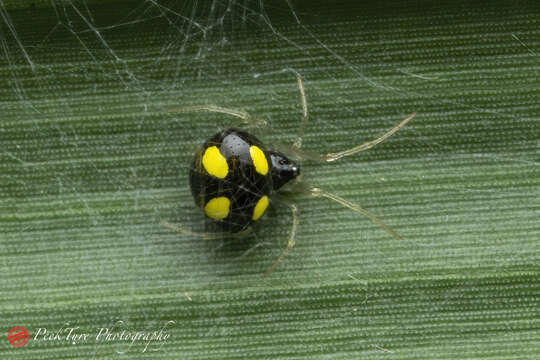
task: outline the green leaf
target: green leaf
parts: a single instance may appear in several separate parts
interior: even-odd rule
[[[0,318],[4,331],[23,325],[30,334],[27,345],[16,348],[3,338],[0,349],[2,359],[84,359],[139,358],[190,359],[334,358],[347,359],[536,359],[540,350],[540,191],[539,150],[540,9],[532,2],[414,2],[260,2],[256,1],[8,2],[0,2],[2,16],[0,78],[2,113],[0,120]],[[292,221],[288,206],[275,200],[251,238],[204,240],[163,227],[162,220],[193,230],[204,230],[206,222],[191,198],[187,176],[196,147],[218,130],[231,125],[235,119],[220,113],[176,111],[184,107],[211,104],[245,111],[270,123],[269,128],[252,130],[270,148],[293,142],[303,114],[295,73],[303,77],[310,116],[302,148],[315,153],[336,152],[378,137],[414,111],[417,117],[389,139],[370,150],[332,163],[302,162],[303,181],[355,203],[384,220],[403,237],[396,239],[365,217],[329,200],[294,194],[289,198],[298,205],[300,221],[294,250],[267,279],[263,275],[286,247]]]

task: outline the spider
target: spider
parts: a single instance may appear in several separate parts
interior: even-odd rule
[[[201,208],[206,216],[217,224],[232,237],[241,237],[252,232],[252,224],[259,221],[266,211],[272,198],[284,188],[317,197],[325,197],[367,217],[396,238],[402,238],[381,220],[356,204],[316,187],[311,187],[299,181],[301,168],[297,161],[306,159],[330,162],[367,150],[387,139],[408,123],[416,114],[412,113],[389,131],[376,139],[340,152],[321,154],[308,153],[301,149],[304,135],[304,130],[308,120],[308,107],[302,77],[297,73],[297,80],[303,111],[299,132],[290,149],[296,159],[291,159],[281,152],[267,149],[259,139],[245,131],[232,127],[219,132],[202,144],[196,152],[190,170],[190,187],[196,205]],[[256,119],[246,112],[212,105],[204,105],[171,110],[176,112],[195,111],[217,112],[238,118],[243,125],[266,125],[265,121]],[[265,273],[267,277],[281,263],[294,247],[299,221],[297,206],[289,201],[285,201],[291,212],[292,223],[286,248]],[[221,237],[223,233],[196,233],[179,226],[163,221],[163,225],[173,230],[207,239]]]

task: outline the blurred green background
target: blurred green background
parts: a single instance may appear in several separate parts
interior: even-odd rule
[[[0,343],[1,358],[18,359],[170,359],[360,359],[537,359],[540,352],[540,128],[540,9],[536,2],[514,1],[383,1],[379,2],[273,1],[0,1],[0,265],[0,320],[5,336]],[[303,163],[304,180],[357,203],[383,219],[404,237],[398,241],[362,216],[327,200],[295,196],[301,215],[296,248],[268,279],[262,275],[285,247],[292,219],[285,205],[275,203],[250,239],[206,241],[170,231],[159,224],[164,220],[200,230],[206,226],[199,210],[194,207],[186,175],[195,149],[207,138],[233,121],[222,114],[171,112],[170,108],[209,104],[241,109],[269,122],[271,128],[254,132],[270,147],[294,140],[302,113],[294,70],[303,76],[311,116],[304,143],[307,150],[323,153],[341,150],[377,137],[415,110],[417,117],[393,137],[369,151],[329,164]],[[164,330],[168,339],[148,343],[142,339],[95,340],[100,328],[132,335]],[[15,348],[6,339],[12,326],[24,326],[31,335],[26,346]],[[86,342],[66,340],[69,327],[90,335]],[[58,338],[35,337],[41,327]]]

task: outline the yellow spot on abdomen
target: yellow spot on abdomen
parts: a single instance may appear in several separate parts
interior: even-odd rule
[[[256,221],[257,220],[263,215],[269,204],[269,200],[267,196],[265,195],[259,199],[253,211],[253,213],[252,220]]]
[[[268,163],[265,155],[263,151],[258,147],[254,145],[250,147],[250,154],[254,165],[257,172],[262,175],[266,175],[268,171]]]
[[[216,197],[207,202],[204,208],[204,211],[207,216],[215,220],[220,220],[225,218],[228,216],[230,209],[230,200],[226,197]]]
[[[216,146],[211,146],[206,149],[203,156],[202,161],[204,168],[209,174],[219,178],[224,178],[227,176],[229,169],[227,162]]]

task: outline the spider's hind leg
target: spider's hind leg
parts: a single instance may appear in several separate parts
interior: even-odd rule
[[[225,237],[230,238],[241,238],[249,236],[253,233],[253,228],[249,227],[244,230],[235,233],[219,232],[196,232],[184,227],[177,224],[172,224],[166,221],[161,221],[161,225],[176,232],[197,237],[201,239],[207,240],[220,239]]]
[[[243,125],[261,127],[267,126],[268,124],[266,120],[256,118],[246,112],[238,110],[227,108],[222,107],[214,105],[201,105],[199,106],[191,106],[176,108],[169,108],[169,111],[174,113],[183,112],[203,111],[220,113],[229,115],[238,118],[238,124]]]
[[[282,252],[281,254],[275,261],[267,270],[264,275],[266,277],[270,275],[284,260],[286,256],[290,253],[295,245],[296,241],[296,235],[299,222],[298,210],[296,205],[288,201],[284,201],[291,210],[292,218],[291,231],[290,229],[289,237],[286,248]]]

